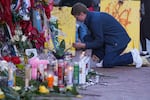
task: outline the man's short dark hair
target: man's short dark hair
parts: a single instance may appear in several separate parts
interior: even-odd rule
[[[81,3],[77,3],[73,5],[71,12],[72,15],[80,15],[81,12],[86,13],[88,12],[88,10],[86,6],[87,5],[85,5]]]

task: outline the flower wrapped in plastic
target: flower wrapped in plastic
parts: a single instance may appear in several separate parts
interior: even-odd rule
[[[14,72],[16,69],[16,67],[13,63],[5,61],[6,60],[1,60],[0,63],[0,76],[4,76],[8,77],[8,71],[10,67],[13,69]]]
[[[52,51],[52,52],[57,59],[63,58],[63,57],[67,51],[68,50],[71,48],[66,49],[66,44],[64,39],[58,37],[61,37],[59,36],[65,37],[66,36],[60,29],[59,31],[58,25],[58,21],[57,17],[52,16],[49,23],[49,27],[51,31],[51,37],[54,48]]]

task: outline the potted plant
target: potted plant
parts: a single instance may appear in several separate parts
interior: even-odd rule
[[[56,50],[52,51],[53,55],[58,59],[62,59],[64,57],[65,51],[65,43],[64,38],[58,45],[55,49]]]

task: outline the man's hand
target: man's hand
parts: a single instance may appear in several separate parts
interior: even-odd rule
[[[84,49],[85,47],[85,43],[77,42],[79,43],[73,43],[73,45],[72,46],[77,49]]]

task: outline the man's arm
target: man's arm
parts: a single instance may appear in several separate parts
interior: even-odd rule
[[[73,43],[73,47],[77,49],[83,49],[87,46],[85,45],[87,44],[79,42],[77,43]]]

